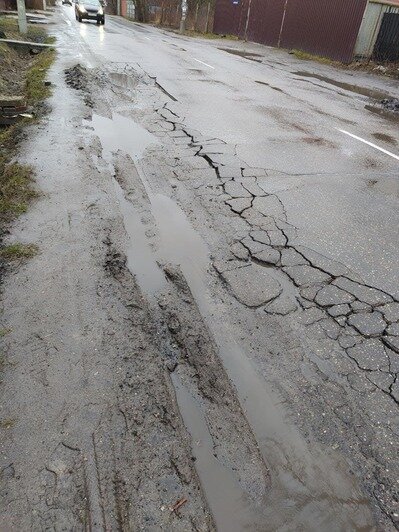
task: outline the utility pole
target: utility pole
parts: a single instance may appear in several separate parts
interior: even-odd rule
[[[17,0],[18,20],[19,31],[22,35],[27,33],[27,21],[26,17],[25,0]]]
[[[182,10],[182,14],[180,24],[180,33],[184,33],[185,32],[186,20],[187,11],[188,9],[187,0],[182,0],[181,8]]]

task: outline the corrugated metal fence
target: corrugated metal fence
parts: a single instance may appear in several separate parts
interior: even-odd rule
[[[153,0],[147,7],[146,17],[148,21],[157,24],[178,28],[180,24],[181,14],[181,0]],[[213,0],[205,1],[207,0],[188,0],[188,8],[186,26],[187,30],[193,30],[204,33],[211,32],[213,28],[213,19],[214,11]]]
[[[273,46],[280,46],[286,48],[296,48],[314,54],[345,62],[350,62],[353,56],[353,52],[367,2],[367,0],[216,0],[214,27],[214,32],[220,34],[233,34],[249,40]]]
[[[399,60],[399,14],[391,12],[384,13],[384,15],[374,50],[374,58],[379,61],[395,61]]]
[[[392,6],[380,3],[381,2],[370,2],[367,6],[359,32],[355,49],[355,56],[359,58],[369,58],[372,56],[380,30],[382,26],[383,19],[385,14],[396,14],[399,19],[399,7]]]

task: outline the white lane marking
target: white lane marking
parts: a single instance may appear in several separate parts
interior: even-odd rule
[[[335,128],[339,131],[353,138],[370,146],[394,158],[399,161],[399,156],[394,154],[393,153],[378,146],[377,145],[366,140],[347,131],[337,128]]]
[[[212,69],[214,69],[216,68],[200,60],[193,58],[193,60],[198,62]]]

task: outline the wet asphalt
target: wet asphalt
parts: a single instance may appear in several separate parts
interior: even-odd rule
[[[359,72],[349,72],[307,61],[301,61],[286,52],[251,43],[217,40],[192,39],[108,16],[106,27],[100,28],[88,23],[73,28],[79,35],[82,54],[87,46],[98,62],[121,61],[137,66],[151,76],[185,108],[185,117],[190,126],[211,137],[220,138],[236,146],[238,156],[250,166],[269,169],[268,191],[281,191],[290,218],[298,230],[297,243],[327,254],[357,270],[366,282],[399,295],[399,232],[398,186],[399,146],[398,121],[385,119],[369,111],[365,107],[378,103],[378,98],[386,96],[399,97],[398,82]],[[348,132],[392,153],[386,154],[349,136]],[[65,8],[65,15],[70,22],[71,12]]]
[[[8,380],[5,396],[6,408],[20,416],[2,455],[9,483],[5,523],[16,529],[39,529],[49,525],[66,529],[148,530],[359,531],[394,530],[398,522],[395,495],[399,346],[396,341],[399,318],[399,208],[399,119],[378,115],[378,99],[399,96],[397,81],[300,60],[285,52],[250,43],[183,37],[167,31],[107,16],[105,27],[76,22],[68,5],[57,11],[58,63],[50,78],[54,81],[53,113],[37,139],[31,138],[26,161],[35,165],[44,197],[15,230],[20,237],[41,240],[41,256],[7,282],[4,300],[9,329],[24,331],[11,337],[18,372]],[[64,84],[64,69],[80,63],[95,75],[84,98]],[[180,517],[164,505],[183,500]],[[68,150],[52,151],[47,138],[57,146],[67,139]],[[170,382],[162,368],[165,356]],[[19,368],[24,376],[20,391]]]

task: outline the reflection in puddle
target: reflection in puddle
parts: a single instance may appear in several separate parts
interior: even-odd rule
[[[176,393],[179,409],[186,427],[192,439],[192,449],[195,459],[195,465],[217,528],[218,532],[240,532],[244,530],[262,530],[254,525],[256,509],[251,507],[250,502],[231,472],[223,466],[215,456],[214,443],[208,429],[205,417],[199,400],[192,396],[175,372],[171,376]]]
[[[368,531],[374,530],[369,505],[362,495],[348,465],[337,453],[308,443],[295,426],[286,421],[285,414],[274,394],[270,393],[263,377],[258,374],[246,354],[235,341],[236,332],[225,319],[215,302],[210,299],[207,291],[206,272],[209,262],[208,248],[200,236],[193,228],[182,209],[170,198],[160,194],[153,194],[138,164],[136,166],[151,202],[151,212],[157,226],[160,242],[158,251],[154,252],[146,239],[146,229],[133,205],[125,199],[122,189],[115,184],[130,242],[128,254],[130,268],[137,278],[144,293],[152,297],[166,283],[157,262],[169,262],[180,266],[205,321],[215,339],[224,366],[237,391],[238,397],[254,433],[263,457],[271,472],[272,487],[262,507],[249,508],[231,473],[215,460],[212,453],[212,442],[201,407],[175,375],[173,379],[182,416],[193,441],[193,451],[198,461],[197,468],[208,501],[220,530],[317,531],[329,532],[353,530]],[[112,152],[121,149],[137,161],[145,148],[156,141],[154,137],[134,122],[115,114],[114,121],[93,116],[93,125],[102,143],[105,156],[110,158]],[[258,528],[256,522],[262,514],[262,526]],[[202,440],[202,445],[194,447],[197,440]]]
[[[158,143],[157,139],[144,128],[132,120],[115,113],[111,119],[101,116],[97,114],[93,114],[91,124],[94,128],[96,134],[100,139],[103,150],[104,157],[109,163],[112,158],[112,153],[120,150],[130,155],[133,160],[137,160],[148,146]]]
[[[161,270],[156,263],[147,237],[145,233],[145,227],[140,216],[130,201],[125,198],[124,192],[117,181],[114,179],[114,185],[119,204],[124,221],[125,229],[129,239],[129,243],[126,250],[127,262],[128,267],[136,277],[140,287],[146,293],[153,296],[166,285],[166,280]]]

